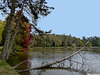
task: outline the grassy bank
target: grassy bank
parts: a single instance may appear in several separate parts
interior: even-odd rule
[[[0,75],[21,75],[19,74],[8,64],[4,61],[0,59]],[[0,53],[1,55],[1,51],[3,47],[0,47]]]
[[[0,75],[21,75],[19,74],[8,64],[4,61],[2,60],[0,60]]]

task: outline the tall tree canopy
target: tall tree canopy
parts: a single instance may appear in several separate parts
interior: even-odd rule
[[[31,25],[32,27],[33,25],[33,27],[37,32],[37,29],[39,33],[40,33],[44,32],[40,30],[35,26],[37,25],[37,21],[40,17],[41,16],[47,16],[51,11],[51,9],[55,9],[53,7],[49,7],[47,6],[47,2],[44,0],[1,0],[0,5],[0,9],[5,13],[9,14],[10,17],[9,18],[7,22],[8,27],[6,28],[8,28],[6,37],[3,50],[1,54],[1,58],[4,59],[6,58],[4,57],[6,57],[9,44],[11,35],[11,31],[13,24],[14,15],[16,11],[21,11],[20,16],[19,14],[19,19],[21,15],[24,14],[27,18],[30,17],[31,21],[30,19]],[[19,25],[20,22],[19,21],[17,25],[18,25],[16,28],[17,28],[15,33],[14,38],[16,37],[17,31]],[[11,47],[12,49],[13,44],[12,42],[10,49]],[[13,41],[14,43],[15,38]],[[9,12],[10,10],[10,14]]]

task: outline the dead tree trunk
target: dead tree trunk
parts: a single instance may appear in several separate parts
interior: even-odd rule
[[[38,67],[36,67],[31,69],[21,70],[16,70],[19,72],[23,72],[31,70],[40,69],[46,68],[51,66],[57,63],[59,63],[63,61],[68,59],[77,54],[85,48],[85,46],[90,42],[87,42],[82,48],[72,54],[71,55],[59,60],[45,65]]]

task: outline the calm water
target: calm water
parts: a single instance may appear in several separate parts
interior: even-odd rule
[[[62,62],[62,64],[60,64],[53,65],[52,68],[48,68],[40,70],[32,70],[27,72],[19,73],[22,75],[80,75],[95,74],[100,74],[100,54],[99,50],[100,52],[99,48],[97,51],[96,49],[94,53],[93,49],[92,51],[88,50],[89,51],[83,51],[79,54],[78,54],[67,60]],[[48,63],[53,62],[57,60],[61,59],[67,56],[68,56],[74,52],[76,51],[74,51],[63,49],[59,48],[61,49],[53,48],[36,48],[34,49],[33,49],[29,52],[20,53],[19,55],[19,53],[13,56],[11,56],[8,62],[10,64],[13,66],[14,66],[19,63],[25,60],[30,59],[30,60],[26,62],[22,65],[17,68],[19,70],[27,69],[28,68],[32,68],[47,64]],[[70,67],[69,68],[69,69],[66,68]],[[58,66],[58,65],[59,65],[59,69]]]

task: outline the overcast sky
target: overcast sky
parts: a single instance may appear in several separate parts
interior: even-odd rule
[[[52,12],[51,14],[44,18],[41,18],[41,20],[39,20],[38,27],[39,27],[43,30],[51,30],[52,28],[52,33],[59,34],[64,34],[68,35],[71,34],[73,36],[82,38],[80,37],[84,36],[89,37],[93,36],[97,36],[100,37],[100,0],[47,0],[49,6],[53,6],[55,8]],[[0,14],[0,19],[4,20],[4,16],[3,18]]]

